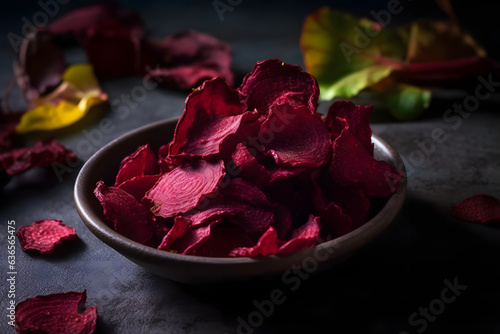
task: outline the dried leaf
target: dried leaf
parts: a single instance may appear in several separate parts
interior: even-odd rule
[[[107,95],[101,90],[95,77],[91,65],[83,64],[69,66],[62,76],[62,83],[51,93],[39,98],[33,102],[34,108],[24,113],[16,129],[16,133],[25,133],[38,130],[43,130],[45,131],[58,129],[72,124],[83,118],[92,106],[99,104],[107,100]]]

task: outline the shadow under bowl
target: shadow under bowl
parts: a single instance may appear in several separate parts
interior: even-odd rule
[[[171,119],[154,123],[137,129],[114,140],[95,153],[84,165],[80,171],[75,184],[74,197],[78,213],[90,231],[106,244],[136,264],[156,274],[181,283],[198,284],[208,284],[273,278],[287,271],[294,265],[314,265],[314,272],[320,272],[331,267],[357,250],[381,233],[394,219],[402,207],[406,194],[406,177],[400,181],[394,194],[380,202],[376,202],[375,213],[369,221],[352,232],[332,240],[326,241],[308,250],[282,256],[270,256],[259,258],[217,258],[177,254],[159,250],[133,241],[118,233],[108,225],[102,207],[92,192],[100,179],[109,185],[113,183],[122,159],[136,150],[138,146],[149,143],[154,151],[172,139],[177,119]],[[373,134],[374,155],[377,160],[384,160],[398,169],[405,176],[404,165],[400,157],[394,149],[377,136]]]

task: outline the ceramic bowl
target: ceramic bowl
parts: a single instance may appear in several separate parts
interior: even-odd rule
[[[90,231],[106,244],[136,264],[156,274],[178,282],[198,284],[203,283],[219,283],[271,278],[282,275],[285,280],[293,265],[301,266],[310,273],[317,273],[329,268],[344,259],[380,234],[394,219],[402,207],[406,194],[406,179],[402,179],[393,195],[380,203],[376,203],[375,212],[367,223],[355,230],[338,238],[324,242],[311,249],[284,256],[271,256],[260,258],[215,258],[177,254],[159,250],[133,241],[121,235],[108,226],[100,204],[93,193],[97,181],[102,180],[107,184],[113,184],[121,160],[142,145],[149,143],[154,151],[172,139],[177,119],[171,119],[158,122],[137,129],[114,140],[95,153],[85,164],[80,171],[75,184],[74,195],[77,211]],[[373,134],[374,152],[376,159],[388,162],[405,175],[404,164],[395,150],[377,136]]]

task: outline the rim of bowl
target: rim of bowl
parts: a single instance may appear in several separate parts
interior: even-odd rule
[[[139,133],[178,122],[178,118],[171,118],[152,123],[133,130],[113,140],[101,148],[88,159],[79,172],[74,187],[74,199],[78,213],[89,230],[103,242],[124,255],[142,259],[148,262],[156,261],[187,262],[210,264],[216,265],[245,264],[264,262],[280,261],[284,258],[296,256],[300,253],[306,253],[312,250],[324,250],[337,247],[344,242],[363,238],[370,230],[375,229],[377,225],[386,220],[392,221],[399,212],[405,200],[407,187],[405,166],[399,154],[386,142],[376,135],[372,133],[372,141],[377,149],[382,150],[389,159],[389,163],[402,173],[403,177],[398,184],[396,190],[388,199],[379,212],[364,224],[356,229],[342,236],[321,243],[310,249],[285,255],[271,255],[259,258],[241,257],[232,258],[222,257],[208,257],[193,255],[186,255],[168,252],[138,243],[120,234],[110,227],[104,218],[102,210],[96,213],[88,201],[98,202],[93,193],[96,184],[92,182],[91,171],[101,163],[101,159],[117,145],[121,142],[134,137]],[[373,239],[377,235],[373,235],[367,239]]]

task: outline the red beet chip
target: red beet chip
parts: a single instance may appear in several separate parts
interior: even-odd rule
[[[153,239],[155,243],[154,247],[156,248],[158,247],[165,236],[170,230],[173,226],[174,219],[171,218],[167,219],[160,217],[153,216],[151,220],[151,223],[153,231]]]
[[[291,236],[289,241],[280,246],[277,253],[282,255],[287,254],[293,253],[298,251],[310,248],[317,244],[319,233],[321,228],[320,223],[320,217],[315,217],[314,215],[310,215],[308,221],[303,225],[294,230]]]
[[[272,108],[267,120],[262,124],[260,138],[265,147],[266,151],[273,156],[278,166],[297,167],[318,167],[324,165],[330,160],[332,152],[331,137],[330,133],[318,114],[312,114],[307,107],[303,106],[293,108],[286,104],[283,104]]]
[[[159,55],[161,59],[168,59],[168,63],[163,67],[154,69],[148,73],[147,78],[156,77],[161,79],[163,84],[180,88],[186,90],[199,85],[204,81],[217,77],[224,79],[231,87],[235,77],[230,69],[231,61],[231,48],[226,44],[209,35],[193,31],[189,31],[167,37],[165,40],[155,43],[151,43],[151,48]]]
[[[54,162],[65,163],[68,161],[75,161],[77,158],[75,154],[55,140],[44,140],[36,142],[34,146],[30,147],[24,147],[10,150],[0,155],[0,167],[9,175],[15,175],[32,168],[41,168],[49,166]]]
[[[341,207],[331,201],[321,215],[322,235],[328,239],[331,239],[339,237],[348,233],[354,230],[353,224],[350,216],[344,213]],[[368,208],[363,208],[360,205],[360,212],[364,211],[365,213],[361,215],[362,219],[357,219],[357,225],[363,224],[367,218]]]
[[[345,123],[345,128],[338,137],[334,140],[333,147],[333,155],[330,173],[334,182],[342,186],[359,186],[367,196],[380,197],[385,197],[395,192],[398,183],[402,176],[395,168],[384,161],[377,161],[349,131],[349,125]]]
[[[100,78],[112,78],[136,74],[144,74],[147,68],[153,68],[158,64],[158,60],[148,46],[144,38],[144,30],[143,23],[139,16],[135,13],[121,8],[109,6],[110,10],[104,11],[98,20],[93,20],[87,28],[85,32],[85,37],[82,43],[89,61],[93,66],[95,74]]]
[[[274,215],[274,220],[272,224],[275,228],[277,232],[278,238],[285,239],[289,232],[292,225],[292,217],[290,212],[284,205],[279,204],[275,206]]]
[[[152,188],[161,176],[161,174],[156,175],[150,175],[136,176],[120,184],[118,188],[123,190],[135,197],[140,203],[146,192]]]
[[[252,182],[256,185],[260,187],[264,187],[270,183],[271,177],[271,173],[267,171],[265,167],[258,162],[257,160],[241,142],[236,147],[236,148],[232,155],[232,159],[240,171],[240,175],[243,179],[248,180]]]
[[[331,105],[325,118],[324,119],[325,124],[328,126],[332,134],[332,138],[335,139],[341,133],[344,128],[344,123],[339,118],[344,119],[349,125],[349,130],[354,137],[356,137],[366,150],[373,154],[373,146],[371,140],[372,130],[369,123],[372,109],[372,106],[363,106],[355,105],[349,101],[337,101]]]
[[[307,106],[310,112],[315,112],[317,107],[319,93],[319,89],[315,78],[309,74],[301,70],[300,66],[287,64],[277,59],[270,59],[257,62],[252,72],[246,75],[239,89],[240,92],[248,96],[247,103],[249,111],[256,109],[262,113],[268,113],[270,107],[276,103],[287,103],[293,106]]]
[[[115,182],[115,187],[126,181],[131,179],[136,176],[153,175],[159,173],[159,168],[157,162],[157,158],[156,154],[152,151],[149,144],[141,146],[133,153],[126,157],[121,161],[118,173]]]
[[[171,251],[172,247],[176,240],[185,234],[191,227],[191,220],[182,216],[178,216],[174,218],[174,223],[172,227],[164,237],[162,241],[158,247],[158,249],[167,251]]]
[[[50,219],[34,221],[31,225],[20,227],[16,234],[24,251],[31,251],[43,254],[52,254],[58,246],[67,240],[78,238],[78,237],[74,229],[62,223],[61,220]]]
[[[96,186],[94,193],[96,197],[102,205],[104,214],[108,220],[113,221],[115,231],[130,239],[143,244],[150,242],[153,235],[153,230],[150,221],[150,214],[146,208],[133,196],[123,190],[116,187],[107,187],[103,181],[99,181]]]
[[[97,314],[97,306],[91,306],[85,309],[86,295],[86,290],[79,292],[74,292],[58,293],[47,295],[40,295],[33,298],[29,298],[16,305],[15,313],[16,317],[15,324],[15,330],[20,333],[67,333],[90,334],[94,332],[96,326]]]
[[[239,212],[228,219],[238,225],[239,225],[249,233],[261,232],[269,227],[274,219],[274,205],[270,203],[266,195],[257,187],[239,178],[233,178],[227,186],[221,189],[221,194],[220,199],[224,202],[239,208]]]
[[[332,238],[349,232],[362,225],[367,221],[371,201],[358,186],[341,186],[335,183],[328,172],[322,171],[318,176],[316,180],[313,176],[313,184],[311,196],[316,210],[321,213],[321,220],[324,236]]]
[[[172,160],[177,156],[186,156],[190,157],[195,156],[206,158],[219,154],[224,141],[235,135],[242,123],[246,121],[248,117],[255,118],[257,114],[252,115],[248,113],[243,114],[245,106],[240,100],[241,96],[237,91],[231,90],[223,80],[219,78],[204,82],[200,89],[191,93],[186,100],[184,111],[176,126],[173,140],[169,147],[169,155]]]
[[[225,169],[223,160],[213,163],[202,160],[198,160],[182,165],[163,175],[151,189],[145,194],[144,199],[153,214],[166,218],[175,216],[181,213],[185,213],[193,209],[208,195],[212,194],[217,190],[219,182],[225,177]]]
[[[210,231],[210,235],[197,250],[198,255],[214,257],[228,257],[231,251],[236,248],[243,247],[251,247],[255,245],[255,243],[245,231],[239,225],[224,223],[212,225]]]
[[[477,194],[469,197],[457,204],[452,206],[451,214],[456,217],[463,220],[476,223],[500,223],[500,199],[486,194]]]
[[[276,229],[272,226],[262,234],[262,235],[255,246],[251,247],[242,247],[236,248],[231,251],[229,255],[235,257],[255,257],[259,255],[265,256],[270,255],[276,254],[278,250],[279,244],[278,246],[279,241],[278,241]]]
[[[200,211],[196,210],[184,216],[190,220],[192,226],[197,226],[204,225],[209,222],[220,219],[225,217],[234,216],[240,214],[248,208],[248,206],[239,203],[229,202],[225,203],[219,200],[209,200],[208,207]]]

